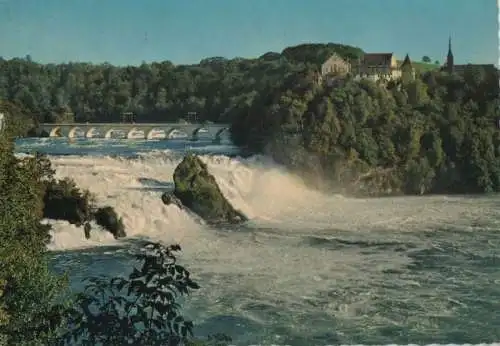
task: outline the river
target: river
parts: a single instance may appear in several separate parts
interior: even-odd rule
[[[40,151],[48,154],[59,176],[70,176],[81,186],[95,193],[99,204],[111,205],[122,215],[129,236],[128,240],[116,241],[107,232],[93,231],[91,239],[86,240],[83,231],[65,222],[53,221],[54,228],[51,246],[55,269],[69,272],[74,290],[82,289],[82,278],[102,274],[113,276],[130,272],[130,239],[148,239],[179,243],[183,249],[180,259],[202,287],[185,302],[186,315],[194,320],[196,335],[221,332],[231,336],[235,345],[261,344],[304,345],[360,344],[492,343],[500,340],[500,196],[440,196],[355,199],[308,190],[298,179],[264,157],[238,158],[237,149],[227,141],[216,145],[207,140],[195,142],[179,140],[160,141],[81,139],[70,142],[66,139],[19,139],[16,146],[18,152]],[[175,206],[164,206],[160,198],[161,192],[171,189],[173,172],[186,150],[199,153],[231,203],[251,218],[247,225],[233,230],[220,230],[201,225]]]

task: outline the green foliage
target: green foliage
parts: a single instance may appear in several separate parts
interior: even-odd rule
[[[437,59],[434,63],[430,62],[414,61],[412,61],[412,65],[417,73],[421,73],[420,74],[433,71],[437,71],[440,67],[438,62]],[[398,61],[399,64],[403,63],[401,62],[403,61]]]
[[[10,241],[20,241],[25,242],[27,246],[42,252],[49,239],[49,231],[50,227],[43,225],[39,222],[43,215],[43,197],[45,189],[44,184],[46,177],[42,167],[36,157],[30,158],[17,159],[12,152],[12,146],[6,141],[4,143],[7,148],[0,148],[0,243],[6,244]]]
[[[180,251],[180,246],[176,245],[166,247],[158,243],[150,243],[145,246],[142,253],[136,255],[137,260],[142,261],[141,269],[134,268],[128,278],[117,277],[110,280],[103,278],[91,278],[84,292],[77,296],[75,307],[68,310],[68,320],[70,329],[64,337],[67,343],[75,343],[87,345],[180,345],[186,342],[192,334],[193,323],[183,318],[180,312],[180,306],[176,301],[179,296],[187,295],[192,290],[199,289],[199,285],[190,278],[190,273],[183,267],[176,263],[175,252]]]
[[[8,345],[31,345],[35,346],[53,344],[57,339],[57,334],[63,321],[63,306],[59,304],[62,298],[63,290],[67,283],[67,279],[55,276],[48,268],[48,259],[41,255],[30,251],[20,244],[11,244],[0,248],[0,257],[2,261],[0,276],[4,278],[0,285],[0,345],[2,339]]]
[[[287,48],[281,53],[269,52],[257,59],[208,58],[195,65],[174,65],[168,61],[120,68],[108,64],[96,65],[81,63],[41,65],[29,59],[0,60],[0,111],[7,115],[7,127],[0,137],[0,345],[48,345],[64,343],[58,337],[62,332],[66,339],[91,344],[186,344],[193,326],[181,316],[176,299],[199,287],[184,268],[176,264],[174,252],[180,249],[152,244],[147,251],[138,256],[144,266],[133,271],[128,278],[92,279],[86,291],[77,297],[75,306],[59,304],[65,295],[65,280],[48,271],[46,245],[50,238],[50,226],[41,223],[47,203],[53,203],[60,211],[69,206],[74,209],[65,216],[78,224],[87,223],[93,213],[90,195],[68,180],[56,181],[49,161],[40,155],[20,160],[14,156],[12,138],[28,134],[38,122],[79,121],[120,121],[122,112],[134,112],[138,121],[175,121],[189,112],[196,112],[202,121],[232,122],[233,140],[248,151],[268,153],[322,188],[367,194],[394,193],[479,193],[500,191],[500,153],[498,72],[472,66],[467,67],[462,75],[450,75],[437,71],[438,64],[412,62],[418,76],[383,85],[366,80],[338,79],[333,86],[320,85],[316,76],[319,67],[333,52],[352,62],[364,53],[359,48],[335,44],[307,44]],[[195,174],[176,172],[175,182],[184,203],[196,212],[203,209],[190,206],[186,201],[213,201],[206,174],[195,168]],[[104,207],[100,219],[120,221],[119,217]],[[186,194],[192,186],[200,192],[195,196]]]
[[[334,52],[344,59],[351,62],[356,60],[361,57],[364,53],[361,49],[353,46],[331,43],[326,44],[303,44],[286,48],[283,50],[282,54],[288,61],[296,63],[306,63],[320,65],[324,63]]]
[[[11,135],[0,137],[0,344],[15,345],[46,345],[52,343],[62,322],[60,311],[54,308],[61,301],[65,285],[65,279],[56,276],[49,271],[46,245],[50,238],[50,226],[42,224],[44,185],[51,173],[39,157],[18,159],[14,156]]]
[[[93,216],[97,224],[101,226],[105,229],[112,233],[116,238],[121,238],[126,236],[124,223],[122,218],[118,216],[116,212],[113,207],[108,206],[97,208]]]
[[[32,132],[35,125],[36,120],[30,116],[29,110],[25,109],[19,101],[14,102],[14,103],[3,100],[0,97],[0,113],[4,114],[6,118],[6,127],[3,134],[10,138],[13,137],[18,137],[25,136],[31,132]]]
[[[52,64],[46,65],[38,64],[28,59],[0,60],[0,98],[21,104],[39,122],[75,121],[80,122],[104,122],[121,121],[123,112],[133,112],[137,122],[153,122],[176,121],[190,112],[197,112],[200,121],[227,122],[239,114],[239,108],[251,102],[256,95],[264,90],[278,86],[291,74],[307,68],[315,71],[331,53],[335,52],[347,59],[357,58],[362,52],[359,48],[331,43],[327,44],[302,45],[285,49],[282,53],[268,53],[257,59],[226,59],[218,57],[204,59],[195,65],[175,65],[167,61],[137,66],[117,67],[107,64],[95,65],[84,63]]]
[[[423,177],[425,192],[477,192],[498,190],[497,163],[498,150],[487,151],[486,147],[491,144],[497,148],[495,123],[498,119],[498,73],[471,66],[461,75],[450,75],[437,71],[439,66],[425,62],[412,62],[418,76],[390,83],[386,86],[364,80],[339,79],[332,87],[318,84],[317,72],[321,63],[334,52],[351,62],[360,57],[364,51],[355,47],[331,43],[327,44],[304,44],[286,48],[280,53],[269,52],[256,59],[228,59],[217,57],[204,59],[197,65],[175,65],[167,61],[120,68],[108,64],[96,65],[77,63],[57,65],[40,65],[28,59],[0,60],[0,74],[12,83],[0,83],[0,96],[24,107],[12,108],[8,114],[34,114],[35,121],[120,121],[123,112],[133,112],[137,121],[175,121],[189,112],[196,112],[202,121],[231,122],[234,141],[250,152],[268,152],[281,162],[308,176],[319,176],[333,187],[351,188],[352,183],[376,171],[377,179],[369,180],[383,182],[382,171],[390,175],[382,185],[393,185],[390,191],[421,191],[409,187],[405,174],[426,174],[415,167],[424,167],[427,162],[434,173],[432,179]],[[452,174],[459,182],[452,185],[444,184],[447,174]],[[474,150],[465,147],[463,143],[474,144]]]
[[[177,299],[200,287],[191,279],[188,271],[176,263],[175,252],[180,250],[179,246],[165,247],[159,244],[149,244],[136,258],[144,263],[141,269],[134,269],[128,279],[115,278],[110,281],[98,278],[90,279],[85,292],[80,294],[73,300],[68,300],[67,278],[54,275],[49,269],[46,245],[50,238],[50,225],[41,224],[44,208],[44,198],[46,191],[54,181],[54,172],[47,158],[41,154],[19,160],[14,156],[12,142],[6,137],[0,137],[0,345],[64,345],[72,341],[78,344],[101,345],[176,345],[196,343],[202,345],[224,345],[225,338],[215,337],[203,343],[188,339],[192,333],[193,324],[182,317]],[[79,199],[82,194],[72,181],[62,181],[51,187],[54,191],[53,200],[65,200],[69,195]],[[105,207],[102,215],[111,212]]]
[[[81,191],[73,180],[69,178],[67,178],[60,180],[51,180],[46,183],[46,188],[44,198],[44,217],[52,219],[61,219],[80,226],[91,219],[92,215],[92,197],[89,191]]]
[[[471,65],[462,75],[450,75],[437,71],[428,72],[410,79],[384,85],[366,80],[342,79],[333,86],[320,86],[310,82],[306,73],[291,74],[280,87],[260,93],[248,106],[241,109],[232,126],[233,137],[237,144],[255,152],[267,152],[280,162],[310,179],[316,186],[346,193],[378,194],[389,193],[472,193],[500,191],[499,178],[500,164],[498,119],[499,121],[498,72]],[[301,154],[289,155],[290,150]]]
[[[431,58],[428,56],[423,56],[422,58],[422,62],[427,63],[431,63]]]
[[[435,173],[433,169],[430,165],[427,159],[425,157],[423,158],[413,159],[407,163],[406,169],[404,172],[405,181],[404,192],[411,194],[423,194],[427,191],[429,191],[432,183],[433,178],[435,177]]]

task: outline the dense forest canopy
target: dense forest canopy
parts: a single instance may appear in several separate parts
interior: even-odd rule
[[[365,79],[357,80],[350,77],[339,77],[330,85],[316,83],[314,74],[309,72],[290,74],[279,87],[261,93],[233,119],[233,138],[238,144],[269,153],[276,159],[315,181],[322,187],[344,192],[369,194],[392,193],[480,193],[500,190],[500,139],[498,124],[500,118],[498,76],[497,70],[471,65],[460,74],[442,72],[438,70],[416,75],[403,71],[403,78],[395,82],[378,83]]]
[[[88,121],[120,121],[122,112],[133,112],[138,122],[157,121],[172,121],[184,116],[189,112],[196,112],[201,120],[220,121],[230,121],[236,104],[250,100],[261,90],[278,85],[286,75],[303,70],[307,66],[320,64],[333,52],[337,50],[347,59],[362,53],[360,49],[347,46],[330,44],[315,44],[287,48],[281,53],[267,53],[256,59],[235,58],[230,60],[220,57],[206,58],[196,65],[175,65],[168,61],[136,66],[118,67],[107,64],[96,65],[85,63],[52,64],[44,65],[33,62],[30,58],[6,60],[0,59],[0,99],[19,102],[36,115],[40,122],[61,120]]]
[[[205,59],[194,65],[175,65],[167,61],[137,66],[117,67],[107,64],[97,65],[78,63],[40,65],[27,59],[0,60],[0,98],[12,101],[32,114],[34,123],[55,121],[102,122],[120,121],[123,112],[134,112],[136,122],[175,121],[189,113],[197,113],[199,121],[228,122],[232,124],[232,134],[234,142],[252,152],[265,152],[325,188],[360,193],[434,193],[441,192],[472,193],[500,191],[498,72],[471,65],[460,73],[449,74],[438,69],[415,75],[404,74],[402,79],[388,84],[356,79],[349,76],[337,77],[333,84],[318,83],[319,66],[334,52],[350,62],[364,54],[360,48],[337,44],[305,44],[284,49],[282,53],[268,52],[256,59],[214,57]]]

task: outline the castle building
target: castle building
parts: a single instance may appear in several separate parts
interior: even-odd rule
[[[367,53],[358,60],[354,69],[355,70],[354,75],[359,78],[366,78],[374,80],[387,79],[396,79],[401,77],[401,71],[398,65],[397,59],[393,53]]]
[[[334,54],[327,59],[321,66],[321,80],[325,81],[329,84],[340,76],[344,76],[348,74],[352,75],[356,79],[370,79],[374,81],[386,81],[397,80],[401,78],[404,71],[409,71],[414,78],[415,70],[407,53],[403,62],[400,65],[394,53],[367,53],[352,63],[343,59],[339,55]]]
[[[496,67],[492,64],[462,64],[456,65],[454,62],[454,56],[452,50],[452,41],[450,35],[449,40],[447,57],[444,66],[442,66],[441,71],[451,74],[455,73],[459,74],[463,74],[467,69],[482,68],[485,72],[496,71]]]
[[[322,64],[321,69],[321,73],[324,77],[329,74],[337,74],[344,75],[351,72],[351,64],[347,61],[343,59],[337,54],[333,54]]]

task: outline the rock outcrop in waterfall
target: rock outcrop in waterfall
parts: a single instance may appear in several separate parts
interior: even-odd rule
[[[104,229],[111,233],[116,238],[121,238],[126,236],[125,228],[121,218],[119,218],[116,212],[112,207],[108,206],[97,208],[93,207],[93,199],[89,191],[81,191],[71,179],[55,180],[57,179],[51,179],[45,182],[45,187],[43,215],[44,218],[59,220],[65,220],[79,227],[84,225],[84,232],[87,239],[90,237],[91,227],[90,222],[93,221]]]
[[[174,179],[175,189],[172,196],[162,196],[162,200],[166,204],[174,203],[178,205],[177,199],[187,208],[194,212],[209,224],[237,224],[248,220],[244,214],[234,208],[223,195],[213,175],[208,172],[207,165],[197,156],[193,154],[188,154],[176,168],[174,172]]]

